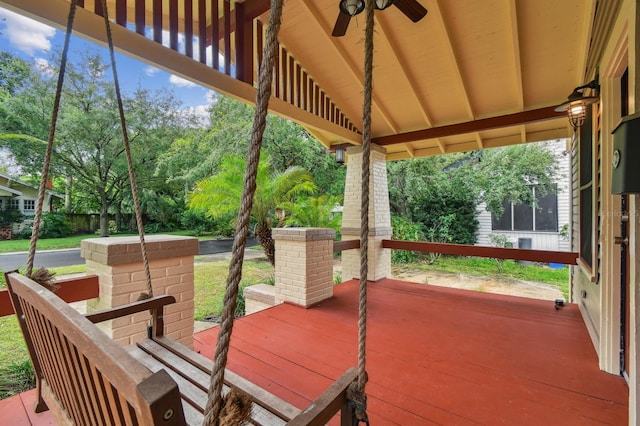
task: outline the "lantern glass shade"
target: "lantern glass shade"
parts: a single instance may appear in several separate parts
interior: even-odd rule
[[[393,4],[393,0],[375,0],[375,3],[376,9],[383,10],[387,8]]]
[[[335,150],[335,158],[337,163],[340,164],[344,164],[345,160],[345,148],[342,146],[337,146]]]
[[[340,0],[340,10],[344,13],[350,16],[354,16],[362,12],[365,8],[365,4],[363,0]]]
[[[586,114],[586,109],[587,111],[586,104],[581,100],[571,103],[567,109],[568,115],[569,120],[574,129],[576,129],[582,126],[585,120]]]

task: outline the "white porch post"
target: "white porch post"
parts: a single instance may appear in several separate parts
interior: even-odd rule
[[[369,241],[368,280],[374,281],[391,276],[391,250],[382,248],[382,239],[391,239],[392,233],[390,214],[386,162],[386,150],[380,146],[372,144],[370,161],[369,212]],[[348,160],[344,200],[343,218],[341,232],[342,240],[360,239],[361,212],[362,160],[362,149],[359,145],[347,148]],[[342,251],[342,274],[343,280],[360,277],[360,249]]]

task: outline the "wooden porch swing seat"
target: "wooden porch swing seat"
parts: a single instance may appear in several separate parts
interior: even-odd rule
[[[96,425],[198,425],[202,423],[208,396],[208,386],[212,368],[212,361],[163,335],[163,307],[176,301],[172,296],[163,295],[111,309],[83,315],[47,289],[23,275],[12,273],[5,275],[14,308],[24,335],[36,374],[38,393],[36,412],[50,408],[59,424]],[[347,387],[356,379],[357,369],[351,368],[303,411],[227,370],[225,374],[225,392],[232,388],[248,394],[253,402],[251,425],[323,425],[341,410],[341,425],[353,425],[352,409],[346,397]],[[132,347],[121,347],[94,324],[147,310],[151,311],[151,324],[147,338]]]

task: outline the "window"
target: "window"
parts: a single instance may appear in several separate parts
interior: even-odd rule
[[[535,193],[536,188],[532,187],[533,194],[536,200],[536,208],[529,204],[521,204],[515,205],[510,202],[503,202],[504,212],[500,217],[495,217],[492,213],[492,230],[511,231],[535,231],[558,232],[557,195],[557,188],[542,197]]]
[[[10,202],[10,207],[16,209],[20,210],[20,200],[18,199],[11,199]]]
[[[23,203],[24,207],[24,211],[35,211],[35,200],[24,200]]]

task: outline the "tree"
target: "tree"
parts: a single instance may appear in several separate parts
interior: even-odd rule
[[[557,169],[554,157],[543,144],[528,144],[500,148],[407,160],[388,164],[391,211],[423,225],[423,232],[432,240],[474,245],[477,231],[476,210],[477,204],[485,200],[488,210],[495,214],[501,214],[504,201],[533,203],[531,186],[536,184],[536,194],[543,195],[552,189]]]
[[[271,264],[275,266],[275,248],[271,228],[280,224],[277,214],[277,209],[285,203],[296,199],[299,195],[312,193],[316,188],[311,176],[307,171],[299,167],[291,167],[283,172],[274,172],[271,168],[269,157],[264,154],[258,166],[256,181],[256,191],[251,212],[252,218],[255,223],[256,234]],[[214,219],[237,213],[240,208],[246,162],[240,155],[228,155],[223,158],[217,174],[198,182],[195,190],[189,195],[189,205],[192,209],[205,211],[207,215]]]
[[[54,149],[52,173],[64,176],[71,202],[67,206],[69,211],[99,211],[101,235],[108,235],[108,213],[113,210],[118,213],[125,209],[132,210],[132,204],[128,170],[124,154],[124,146],[114,92],[114,86],[108,66],[97,53],[88,53],[81,60],[81,65],[68,62]],[[172,92],[137,89],[132,95],[123,95],[132,154],[138,182],[155,193],[174,196],[175,188],[166,185],[163,179],[153,177],[156,159],[190,122],[178,110],[179,104]],[[45,143],[48,133],[56,70],[48,69],[30,75],[29,90],[18,91],[7,104],[7,113],[1,123],[5,144],[26,173],[37,176],[41,170]]]
[[[479,201],[485,201],[487,205],[487,210],[497,216],[501,215],[503,211],[503,202],[507,201],[516,204],[524,203],[531,204],[535,201],[531,187],[535,184],[537,196],[542,196],[555,189],[555,182],[558,171],[555,157],[546,147],[544,143],[517,145],[502,148],[484,150],[481,160],[469,165],[471,174],[475,180],[476,194]]]

